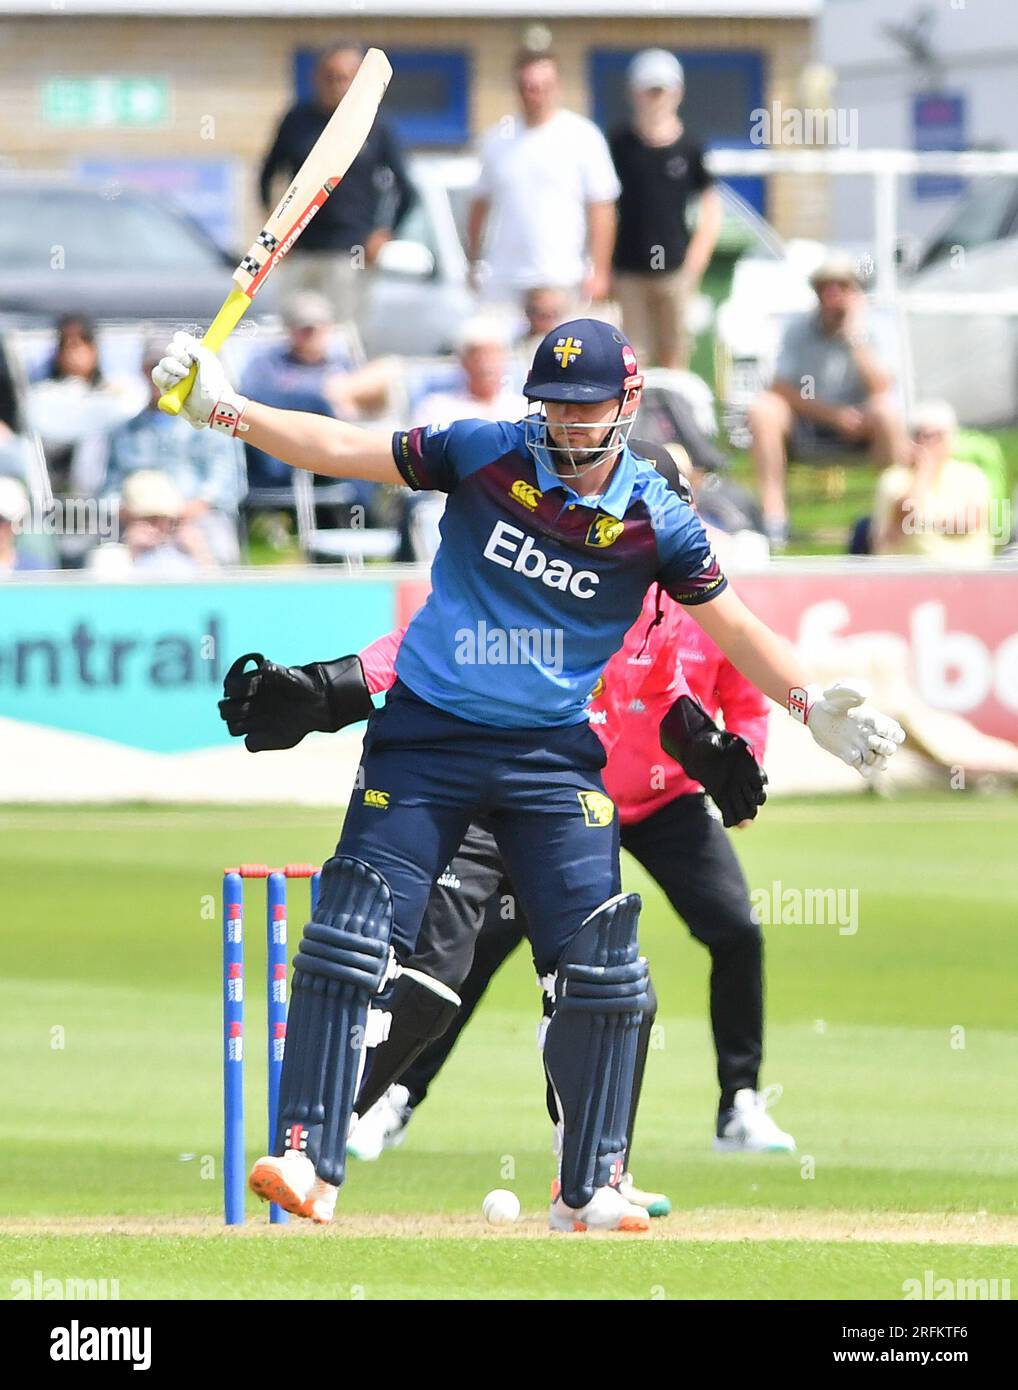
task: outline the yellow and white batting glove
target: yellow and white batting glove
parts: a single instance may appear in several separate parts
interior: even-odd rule
[[[221,361],[196,338],[183,332],[176,332],[169,345],[167,353],[152,370],[152,380],[162,394],[169,391],[188,375],[193,364],[197,364],[197,374],[192,388],[181,409],[182,416],[195,430],[208,427],[233,435],[244,429],[240,419],[249,401],[232,389]]]
[[[817,744],[867,777],[887,767],[889,760],[905,739],[905,732],[895,720],[864,704],[868,691],[863,682],[843,679],[825,688],[817,684],[790,690],[787,708],[793,717],[807,726]]]

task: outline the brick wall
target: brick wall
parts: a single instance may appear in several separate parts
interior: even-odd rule
[[[241,237],[258,219],[252,191],[256,165],[277,119],[292,98],[292,52],[295,46],[314,47],[347,35],[394,47],[470,47],[474,60],[471,125],[478,132],[514,106],[510,67],[524,28],[520,20],[376,20],[328,21],[101,19],[54,14],[50,17],[0,20],[0,151],[22,168],[58,169],[80,156],[161,157],[234,157],[243,162],[244,175]],[[795,102],[799,71],[811,53],[808,21],[634,19],[557,21],[553,24],[554,46],[561,59],[567,104],[587,111],[586,54],[591,47],[664,45],[685,48],[753,48],[765,54],[765,101]],[[40,87],[47,78],[119,74],[165,76],[171,83],[173,109],[169,126],[158,130],[69,130],[41,123]],[[825,180],[775,176],[770,183],[770,219],[786,234],[825,236]],[[214,139],[203,138],[212,117]]]

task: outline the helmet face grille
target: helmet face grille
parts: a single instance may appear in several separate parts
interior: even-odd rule
[[[611,459],[617,459],[626,443],[635,423],[642,387],[642,377],[633,382],[628,381],[614,418],[606,422],[570,422],[568,429],[584,431],[589,437],[602,436],[596,443],[579,445],[553,443],[549,431],[549,423],[543,411],[525,418],[525,445],[536,461],[563,478],[579,477]]]

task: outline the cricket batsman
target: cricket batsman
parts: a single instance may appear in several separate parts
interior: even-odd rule
[[[336,853],[323,867],[318,907],[297,952],[274,1152],[256,1161],[248,1181],[258,1195],[317,1222],[330,1222],[345,1171],[345,1147],[375,998],[411,957],[433,883],[477,817],[487,818],[527,917],[537,969],[555,980],[556,1008],[547,1030],[544,1057],[562,1123],[561,1189],[549,1209],[552,1230],[647,1230],[650,1218],[619,1191],[641,1015],[647,1004],[648,974],[638,944],[639,897],[620,893],[618,821],[600,776],[606,755],[588,723],[586,705],[603,668],[639,614],[648,587],[656,581],[678,602],[696,609],[702,627],[746,678],[807,726],[818,743],[864,773],[885,764],[905,735],[896,722],[865,706],[853,686],[819,690],[790,646],[751,614],[726,582],[696,515],[627,444],[643,389],[634,351],[623,333],[596,319],[575,319],[552,330],[538,346],[524,392],[536,409],[519,422],[461,421],[385,433],[320,416],[272,408],[235,394],[218,359],[191,336],[176,334],[152,378],[165,392],[197,368],[182,414],[193,427],[223,430],[294,466],[329,475],[447,492],[430,596],[403,636],[387,702],[369,718],[361,764]],[[500,664],[457,659],[482,628],[548,632],[556,658],[516,665],[510,681]]]

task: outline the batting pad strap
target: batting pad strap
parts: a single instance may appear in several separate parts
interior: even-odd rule
[[[365,1029],[364,1044],[365,1048],[374,1048],[387,1041],[389,1036],[392,1020],[391,1012],[379,1009],[368,1009]]]

